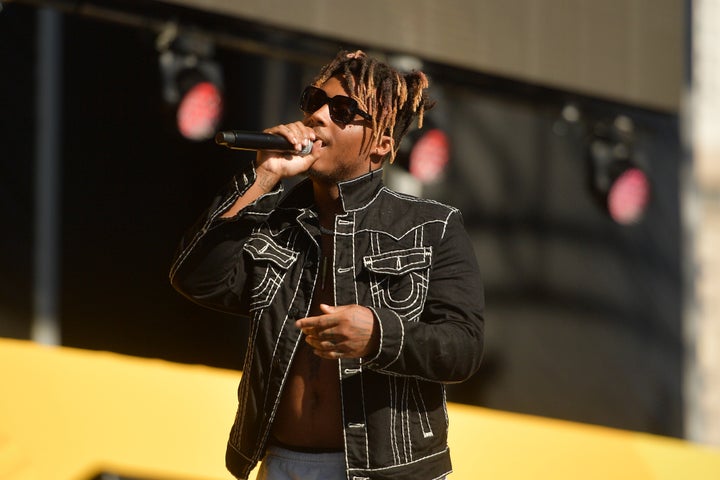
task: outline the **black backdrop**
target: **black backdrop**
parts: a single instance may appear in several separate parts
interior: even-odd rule
[[[449,399],[496,408],[676,436],[682,436],[682,279],[678,175],[681,165],[676,116],[428,64],[440,103],[432,118],[452,133],[453,153],[445,182],[424,189],[425,194],[460,207],[475,243],[487,290],[487,352],[484,367],[470,382],[449,387]],[[172,291],[166,273],[178,239],[248,154],[227,151],[209,142],[191,143],[179,137],[162,98],[154,36],[148,31],[65,14],[62,105],[61,292],[62,341],[64,345],[240,369],[247,329],[243,319],[201,309]],[[10,3],[0,15],[0,216],[5,222],[0,240],[0,335],[28,339],[32,313],[32,245],[36,11],[31,8]],[[649,165],[656,194],[646,219],[639,225],[625,229],[612,224],[593,203],[586,188],[584,155],[588,123],[620,114],[631,116],[637,125],[637,151]],[[220,48],[216,54],[224,69],[228,107],[224,128],[260,129],[266,57]],[[316,66],[288,62],[283,69],[288,91],[298,90]],[[567,100],[577,103],[585,115],[579,124],[563,122],[559,112]],[[332,54],[340,45],[327,41],[321,49]],[[287,120],[294,114],[293,103],[288,101]]]

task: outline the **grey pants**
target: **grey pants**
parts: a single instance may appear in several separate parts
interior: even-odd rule
[[[343,452],[331,453],[308,453],[293,451],[274,446],[269,446],[257,474],[257,480],[346,480],[345,460]]]
[[[344,453],[306,453],[289,450],[276,446],[269,446],[257,474],[256,480],[347,480],[345,468]],[[435,480],[444,480],[448,477],[444,476]]]

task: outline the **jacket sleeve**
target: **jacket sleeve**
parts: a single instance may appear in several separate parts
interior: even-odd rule
[[[245,293],[245,281],[247,277],[242,252],[243,246],[255,227],[265,221],[276,205],[283,191],[282,185],[278,184],[273,191],[262,196],[242,210],[234,217],[226,219],[220,217],[255,181],[255,168],[251,165],[234,177],[227,188],[216,197],[211,205],[194,225],[182,238],[173,260],[169,276],[171,285],[179,292],[191,300],[205,307],[236,314],[248,315],[247,300]]]
[[[430,273],[428,291],[423,311],[418,321],[403,321],[391,308],[373,308],[380,327],[380,347],[377,355],[365,363],[366,367],[386,373],[405,376],[412,376],[426,380],[447,383],[465,381],[478,370],[482,359],[484,338],[484,294],[480,273],[470,238],[464,228],[460,212],[454,211],[450,216],[445,233],[433,254],[433,263]]]

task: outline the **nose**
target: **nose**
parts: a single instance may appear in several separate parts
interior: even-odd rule
[[[326,103],[321,106],[321,107],[310,114],[306,114],[306,124],[311,125],[326,125],[330,122],[330,118],[329,105]]]

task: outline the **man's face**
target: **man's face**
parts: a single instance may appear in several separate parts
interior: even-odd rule
[[[303,122],[314,129],[317,137],[321,142],[321,148],[315,149],[316,159],[309,171],[309,175],[317,181],[333,185],[341,181],[352,179],[369,172],[371,168],[377,168],[380,164],[371,162],[370,155],[372,149],[370,145],[371,133],[369,122],[356,115],[354,121],[346,125],[336,123],[331,118],[329,112],[329,106],[326,104],[314,112],[305,114]],[[319,87],[331,98],[337,95],[348,95],[337,78],[333,77]]]

